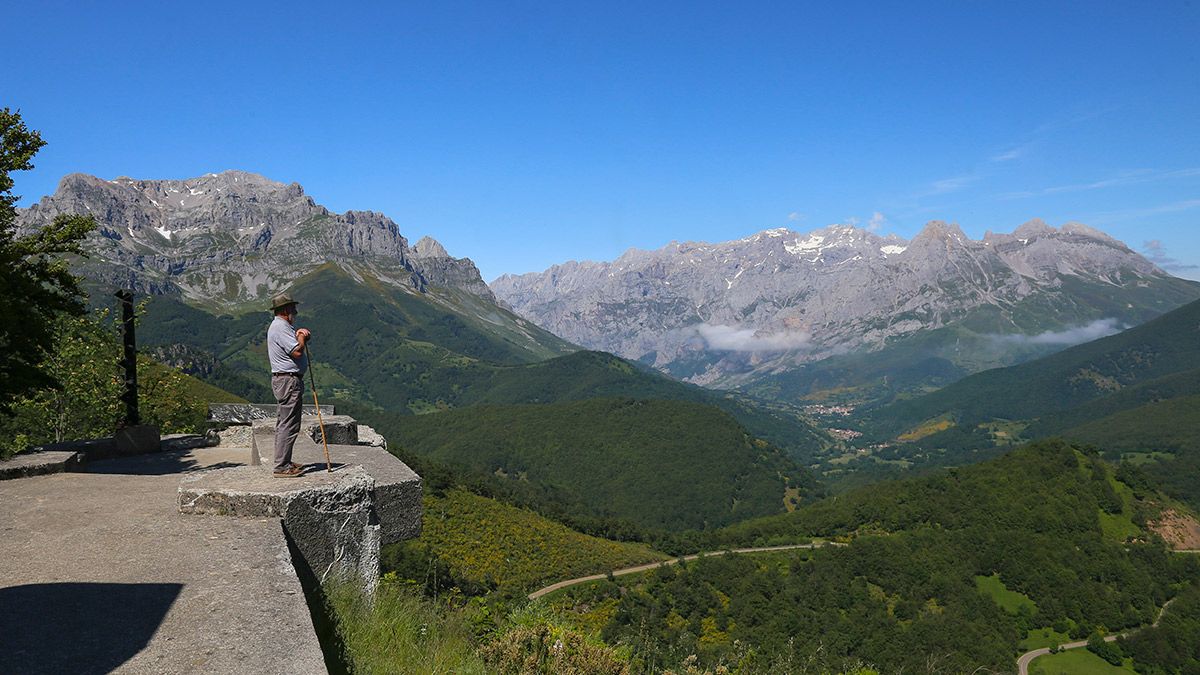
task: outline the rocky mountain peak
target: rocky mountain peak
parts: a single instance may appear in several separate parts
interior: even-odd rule
[[[913,239],[912,244],[916,244],[927,241],[953,241],[957,243],[965,243],[968,239],[957,223],[947,223],[943,221],[935,220],[927,222],[920,232]]]
[[[1072,221],[1062,225],[1061,232],[1064,234],[1094,239],[1105,243],[1127,249],[1125,245],[1107,234],[1082,223]]]
[[[81,173],[63,177],[54,195],[48,196],[21,213],[17,227],[27,231],[42,226],[61,213],[92,214],[100,226],[89,242],[91,259],[83,264],[85,271],[107,283],[157,293],[178,293],[206,304],[237,305],[253,302],[285,287],[295,279],[325,263],[335,263],[353,272],[368,272],[388,282],[421,291],[429,284],[451,286],[495,301],[472,262],[446,257],[436,265],[425,264],[409,247],[397,224],[380,212],[352,211],[337,215],[315,202],[298,183],[282,183],[245,171],[227,171],[179,180],[143,180],[123,176],[109,181]]]
[[[1014,230],[1011,236],[1022,239],[1031,239],[1040,236],[1050,236],[1058,233],[1057,229],[1047,224],[1041,219],[1035,218],[1024,223]]]
[[[412,247],[413,255],[422,258],[446,258],[451,257],[446,250],[438,241],[429,236],[424,236]]]

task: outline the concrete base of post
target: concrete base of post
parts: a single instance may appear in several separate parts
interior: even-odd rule
[[[161,448],[161,440],[158,427],[150,425],[135,425],[120,429],[114,435],[113,440],[117,456],[127,456],[158,452]]]

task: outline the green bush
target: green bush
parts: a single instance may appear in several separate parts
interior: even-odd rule
[[[490,672],[476,653],[469,621],[461,609],[435,603],[385,577],[381,582],[373,600],[364,596],[356,586],[348,584],[329,586],[326,593],[345,652],[345,660],[356,674],[393,673],[429,673],[484,674]]]
[[[539,624],[531,626],[517,626],[490,641],[482,648],[481,653],[491,672],[507,675],[628,675],[629,667],[617,657],[611,649],[602,644],[587,640],[585,636],[574,630],[548,624]]]

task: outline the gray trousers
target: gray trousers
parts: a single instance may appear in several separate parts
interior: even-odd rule
[[[278,409],[274,445],[274,471],[280,471],[287,468],[291,462],[294,443],[299,433],[301,421],[303,384],[302,377],[294,375],[272,375],[272,390],[278,402]]]

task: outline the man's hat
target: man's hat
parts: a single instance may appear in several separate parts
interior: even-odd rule
[[[299,304],[287,293],[282,293],[275,295],[272,299],[271,311],[275,311],[290,304]]]

